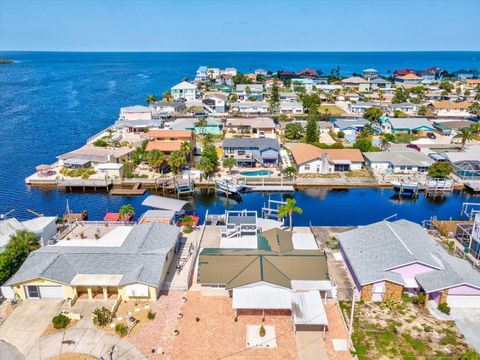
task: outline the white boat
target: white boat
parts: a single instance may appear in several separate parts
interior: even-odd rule
[[[395,191],[400,192],[414,193],[418,190],[419,184],[417,181],[413,181],[409,179],[405,180],[395,180],[391,182],[392,185]]]
[[[238,194],[242,191],[242,186],[235,183],[232,177],[223,177],[215,180],[215,184],[217,191],[218,191],[230,194]]]

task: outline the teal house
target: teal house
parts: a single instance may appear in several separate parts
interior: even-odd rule
[[[199,118],[179,118],[172,122],[169,129],[176,130],[189,130],[194,131],[195,135],[204,134],[210,134],[217,135],[222,133],[223,128],[223,124],[221,120],[209,116],[206,120],[206,126],[202,128],[198,126]]]

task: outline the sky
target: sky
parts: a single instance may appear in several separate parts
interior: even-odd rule
[[[18,50],[33,51],[393,51],[480,50],[480,27],[478,17],[480,10],[480,0],[368,0],[319,0],[315,1],[249,0],[238,1],[234,0],[197,1],[191,0],[140,0],[136,1],[68,0],[47,1],[37,0],[0,0],[0,51]]]

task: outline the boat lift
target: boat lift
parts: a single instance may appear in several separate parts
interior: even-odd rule
[[[480,203],[466,202],[465,201],[462,205],[461,212],[460,216],[464,216],[469,218],[469,220],[473,221],[473,218],[474,220],[476,214],[480,214]]]
[[[287,204],[285,201],[277,200],[272,200],[269,195],[267,205],[262,206],[262,218],[267,219],[273,219],[279,221],[281,220],[278,218],[279,207]]]

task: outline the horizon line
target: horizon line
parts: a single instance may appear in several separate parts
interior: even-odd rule
[[[415,53],[451,52],[480,52],[480,48],[479,50],[164,50],[151,50],[153,51],[145,50],[0,50],[0,53],[17,52],[27,52],[44,53],[48,52],[53,53],[53,52],[72,53],[400,53],[404,52]]]

